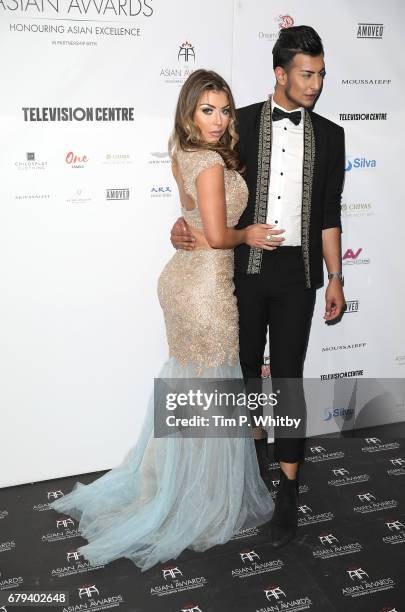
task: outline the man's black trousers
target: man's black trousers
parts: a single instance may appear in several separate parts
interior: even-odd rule
[[[261,374],[267,335],[267,328],[269,328],[270,364],[273,392],[280,390],[279,401],[274,410],[274,416],[287,414],[291,417],[301,418],[301,429],[275,428],[274,457],[276,461],[294,462],[304,461],[306,408],[302,384],[303,368],[315,302],[315,289],[306,289],[305,284],[304,268],[301,247],[282,246],[272,251],[263,251],[262,265],[260,274],[247,274],[235,272],[235,293],[238,301],[239,321],[240,362],[248,391],[261,392]],[[260,408],[251,413],[260,415]],[[287,437],[290,430],[291,437]]]

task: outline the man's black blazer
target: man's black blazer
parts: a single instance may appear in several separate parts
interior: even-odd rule
[[[337,227],[341,228],[341,196],[343,187],[345,162],[344,131],[342,127],[311,111],[305,111],[304,124],[303,194],[302,203],[302,238],[301,243],[307,287],[320,287],[323,283],[322,229]],[[270,99],[265,102],[254,104],[237,110],[237,127],[239,134],[239,156],[246,168],[245,178],[249,191],[249,198],[247,206],[241,217],[237,227],[242,228],[254,223],[266,223],[272,135],[271,104]],[[236,273],[260,274],[263,251],[244,244],[235,248],[235,269]]]

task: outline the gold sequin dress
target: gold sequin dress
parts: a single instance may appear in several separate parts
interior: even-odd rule
[[[178,250],[163,270],[158,283],[159,300],[164,313],[169,350],[169,355],[175,357],[180,364],[197,366],[197,371],[203,367],[214,367],[224,364],[235,365],[238,357],[238,314],[233,282],[233,250],[211,249],[207,248],[190,251]],[[184,182],[185,191],[197,205],[194,210],[181,209],[183,216],[189,225],[198,230],[203,230],[197,199],[196,180],[200,172],[216,164],[224,165],[222,158],[217,152],[207,150],[188,152],[178,150],[176,154],[177,163]],[[247,204],[248,192],[245,181],[239,173],[225,168],[224,172],[227,222],[228,227],[235,227]]]
[[[77,481],[72,491],[50,504],[53,509],[71,516],[79,521],[78,528],[89,543],[76,549],[93,566],[108,563],[122,557],[128,558],[144,571],[155,565],[176,558],[186,548],[201,551],[226,542],[242,530],[258,527],[270,519],[274,506],[272,498],[260,476],[252,437],[184,437],[178,434],[161,437],[154,437],[154,417],[160,400],[156,390],[149,403],[140,436],[121,464],[87,486]],[[198,377],[220,379],[242,379],[238,355],[238,315],[233,283],[233,250],[201,249],[194,251],[177,251],[165,267],[158,281],[158,293],[165,320],[170,356],[160,371],[160,379],[190,379]],[[192,227],[202,230],[195,180],[202,170],[216,164],[225,165],[219,154],[210,151],[178,152],[177,159],[186,192],[193,198],[197,208],[181,212]],[[247,187],[242,177],[235,171],[224,168],[227,220],[228,226],[235,226],[247,202]]]

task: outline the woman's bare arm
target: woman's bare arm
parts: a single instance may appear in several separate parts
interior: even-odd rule
[[[231,249],[243,243],[273,251],[274,246],[268,246],[266,237],[273,226],[266,224],[254,224],[242,229],[227,228],[224,174],[224,169],[222,165],[216,164],[200,172],[196,180],[198,204],[206,240],[211,247],[217,249]],[[274,231],[270,233],[279,233],[283,230]]]

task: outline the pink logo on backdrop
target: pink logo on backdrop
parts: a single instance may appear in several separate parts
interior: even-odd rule
[[[294,25],[294,19],[289,15],[280,15],[278,18],[279,24],[279,28],[281,29],[285,29],[290,27]]]
[[[74,164],[82,164],[88,161],[89,161],[86,155],[82,155],[80,156],[75,154],[71,151],[67,153],[65,160],[69,165]]]
[[[349,259],[357,259],[357,258],[362,251],[364,249],[360,248],[356,250],[358,251],[354,251],[351,249],[347,249],[342,259],[344,260]]]

